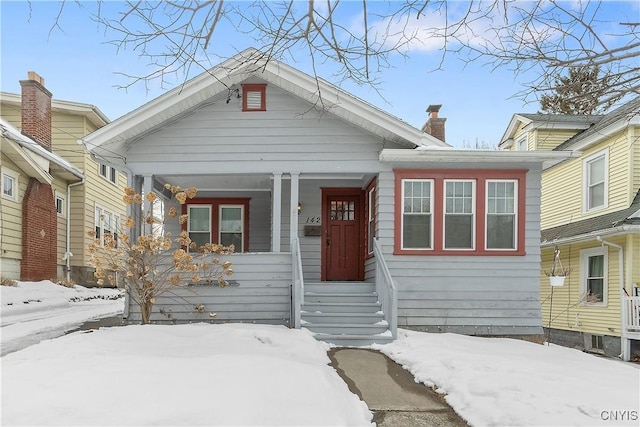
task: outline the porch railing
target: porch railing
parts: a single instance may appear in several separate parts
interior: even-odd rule
[[[295,238],[292,243],[292,252],[291,250],[292,258],[292,327],[299,329],[301,326],[301,308],[303,303],[304,293],[304,283],[302,265],[300,246],[299,239]]]
[[[623,296],[623,302],[622,313],[624,321],[624,328],[627,336],[640,338],[640,296]]]
[[[378,240],[373,238],[373,246],[375,258],[376,270],[376,289],[382,308],[384,314],[384,318],[388,323],[393,339],[397,339],[397,289],[396,287],[385,260],[380,246]]]

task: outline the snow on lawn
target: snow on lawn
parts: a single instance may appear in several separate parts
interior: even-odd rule
[[[2,425],[163,425],[354,426],[371,425],[372,415],[364,402],[350,392],[333,368],[328,365],[327,346],[315,340],[309,333],[280,326],[233,324],[214,325],[201,323],[188,325],[153,325],[104,328],[94,331],[78,332],[32,346],[2,358]]]
[[[124,294],[121,290],[108,288],[88,288],[77,285],[72,288],[61,286],[47,280],[38,282],[17,282],[17,286],[0,286],[0,338],[2,346],[2,355],[21,349],[45,339],[57,337],[87,321],[119,314],[123,311]]]
[[[616,360],[606,359],[565,347],[541,345],[512,339],[472,337],[447,333],[431,334],[399,330],[397,342],[373,346],[410,371],[418,381],[437,388],[438,392],[446,394],[446,400],[462,418],[473,426],[538,426],[639,425],[640,409],[640,368]]]

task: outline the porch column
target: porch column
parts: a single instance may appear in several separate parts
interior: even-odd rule
[[[143,235],[152,234],[152,224],[148,224],[144,219],[148,215],[152,215],[153,209],[153,203],[148,201],[145,196],[153,191],[153,175],[144,175],[143,180],[142,187],[144,204],[143,217]]]
[[[281,214],[282,172],[273,172],[273,179],[272,212],[272,231],[271,242],[272,252],[277,253],[281,253]]]
[[[290,172],[291,178],[290,211],[290,250],[293,251],[293,243],[294,239],[298,237],[298,214],[299,192],[299,172]]]

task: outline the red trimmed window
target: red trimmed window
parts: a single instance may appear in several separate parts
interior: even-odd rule
[[[243,95],[242,100],[242,111],[266,111],[266,84],[242,84],[242,91]]]
[[[443,255],[524,255],[525,211],[525,184],[526,170],[462,170],[395,170],[395,254]]]
[[[182,214],[188,214],[188,221],[183,227],[189,234],[190,239],[199,246],[209,242],[221,244],[227,246],[233,244],[236,252],[247,252],[249,240],[249,199],[239,198],[214,199],[210,198],[196,198],[189,201],[189,203],[182,206]]]

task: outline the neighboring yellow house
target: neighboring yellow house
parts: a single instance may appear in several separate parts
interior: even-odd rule
[[[544,114],[514,114],[499,146],[503,150],[541,150],[574,151],[574,157],[543,171],[541,210],[541,295],[543,324],[552,342],[612,356],[622,356],[626,361],[633,355],[640,355],[640,179],[640,96],[605,115],[587,116],[571,116]],[[556,269],[561,266],[570,271],[562,286],[551,287],[547,275],[554,267],[554,258]]]
[[[44,87],[44,79],[34,72],[29,72],[27,80],[21,81],[22,94],[0,93],[0,114],[3,120],[12,125],[81,172],[83,179],[70,180],[54,179],[51,186],[56,214],[56,277],[45,276],[36,274],[38,280],[69,277],[79,284],[94,284],[93,269],[88,263],[87,245],[90,239],[86,232],[93,229],[100,235],[117,230],[126,208],[122,198],[127,182],[127,176],[108,165],[97,163],[77,140],[110,122],[96,106],[52,99],[51,93]],[[26,249],[16,237],[24,231],[22,226],[8,227],[3,218],[2,231],[2,276],[26,280],[35,280],[32,267],[20,268],[24,261]],[[29,176],[11,171],[21,186],[25,186]],[[3,167],[5,167],[5,145],[3,144]],[[22,200],[18,199],[13,202],[19,205]],[[10,241],[12,250],[6,248]],[[11,169],[7,163],[6,170]]]

